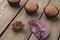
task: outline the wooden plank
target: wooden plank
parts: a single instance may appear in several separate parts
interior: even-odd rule
[[[0,6],[4,1],[6,0],[0,0]]]
[[[24,30],[19,32],[19,33],[12,32],[14,31],[11,29],[11,24],[6,31],[2,36],[0,40],[27,40],[27,39],[31,32],[29,28],[29,25],[27,23],[30,19],[34,18],[38,18],[37,14],[36,16],[30,16],[26,15],[26,13],[24,9],[23,9],[16,18],[16,19],[20,19],[25,25]],[[39,13],[39,15],[40,15],[40,14]],[[7,37],[8,37],[8,38],[7,39]]]
[[[37,40],[37,39],[34,35],[33,33],[29,40]]]
[[[45,14],[43,15],[41,20],[45,21],[49,26],[50,28],[50,33],[49,37],[46,38],[46,40],[58,40],[59,33],[60,29],[60,12],[58,16],[56,16],[58,17],[52,20],[47,19],[45,16]],[[51,3],[48,5],[53,5],[59,8],[60,10],[60,0],[51,0]]]
[[[21,1],[20,5],[21,3],[20,7],[16,8],[12,7],[8,4],[7,0],[5,0],[3,4],[2,2],[2,5],[0,7],[0,35],[2,32],[6,27],[9,23],[14,17],[17,13],[23,6],[26,2],[28,0],[21,0]]]
[[[50,30],[50,35],[45,39],[48,40],[58,40],[59,33],[59,29],[58,28],[60,25],[59,23],[60,19],[54,20],[53,21],[46,18],[44,14],[41,20],[45,21],[47,24],[48,26],[49,24]]]
[[[24,31],[21,31],[18,33],[13,32],[13,30],[11,30],[11,24],[2,36],[0,40],[27,40],[27,39],[29,36],[31,32],[29,28],[29,26],[27,22],[31,19],[34,18],[38,19],[40,17],[41,13],[39,12],[40,10],[37,12],[39,14],[32,16],[27,15],[25,10],[23,9],[15,19],[20,19],[25,25],[24,29],[22,30]],[[34,2],[38,3],[39,0],[35,1],[37,0],[33,0]],[[31,2],[32,0],[28,1]],[[7,37],[8,37],[8,38],[7,39]]]
[[[39,3],[38,2],[40,9],[38,10],[42,13],[45,6],[48,4],[49,0],[40,0]],[[32,34],[29,40],[37,40],[35,36],[33,35],[35,34]],[[44,2],[44,3],[43,4],[43,2]]]

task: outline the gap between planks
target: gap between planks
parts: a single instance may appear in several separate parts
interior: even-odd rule
[[[50,35],[44,40],[58,40],[59,35],[60,31],[60,26],[59,28],[60,24],[60,17],[59,19],[60,16],[60,12],[58,16],[56,16],[58,17],[52,20],[47,19],[45,16],[45,15],[44,13],[41,19],[42,20],[46,22],[47,24],[48,26],[49,24],[50,30]],[[59,8],[60,10],[60,0],[51,0],[50,4],[48,5],[53,5]],[[37,40],[34,36],[33,34],[30,39],[31,40]]]
[[[51,0],[45,0],[45,1],[43,0],[45,4],[42,3],[40,6],[42,5],[42,7],[43,9],[42,10],[41,13],[42,13],[41,16],[39,17],[39,21],[41,19],[44,13],[44,9],[46,6],[48,6]],[[32,31],[29,37],[28,40],[37,40],[37,38],[34,36],[34,34],[32,34]],[[42,0],[41,0],[42,1]]]
[[[23,9],[15,19],[18,19],[18,18],[25,23],[26,26],[25,27],[23,31],[20,31],[19,33],[15,33],[11,30],[11,24],[2,36],[1,36],[1,40],[27,40],[28,37],[28,38],[31,32],[28,25],[27,25],[28,20],[32,19],[32,18],[35,18],[38,19],[40,17],[41,14],[41,12],[38,11],[38,14],[33,16],[28,16],[23,8]],[[36,2],[37,0],[34,0],[33,2]],[[40,6],[40,9],[41,9],[41,6]],[[33,0],[29,1],[30,2]],[[5,36],[5,35],[7,35]],[[39,0],[38,0],[39,1]],[[8,38],[7,38],[8,37]]]
[[[46,22],[49,26],[51,30],[50,32],[50,36],[45,40],[58,40],[58,38],[60,31],[60,26],[59,28],[60,24],[60,17],[59,19],[60,15],[60,11],[59,13],[59,14],[55,19],[51,20],[47,19],[45,16],[45,14],[43,15],[42,20]],[[48,5],[52,5],[55,6],[60,10],[60,0],[51,0],[51,3]]]
[[[2,4],[4,7],[7,6],[8,7],[8,11],[9,11],[8,13],[10,12],[12,12],[12,13],[14,12],[15,13],[15,15],[12,14],[12,16],[10,17],[10,19],[7,24],[5,24],[6,25],[5,28],[3,28],[4,30],[1,31],[1,33],[0,33],[0,38],[6,30],[10,24],[15,18],[19,13],[21,11],[25,4],[28,2],[28,0],[26,0],[25,1],[23,0],[19,8],[16,9],[9,6],[6,0],[5,0],[5,3]],[[9,11],[11,9],[12,11]],[[4,4],[6,5],[4,6]],[[14,11],[12,12],[12,11]],[[11,8],[12,8],[12,9]],[[14,10],[13,9],[14,9]],[[15,11],[16,11],[16,12]],[[12,18],[11,18],[12,17]],[[7,19],[6,20],[7,20]]]
[[[33,0],[33,2],[34,2],[38,3],[38,1],[40,6],[39,7],[38,13],[37,11],[38,15],[30,16],[27,15],[24,9],[23,9],[15,19],[19,19],[18,18],[23,22],[24,22],[25,26],[24,30],[23,30],[18,33],[14,33],[11,29],[11,24],[2,36],[0,40],[28,40],[28,38],[31,33],[31,32],[27,23],[30,19],[34,18],[39,19],[39,17],[40,17],[44,7],[44,3],[42,6],[43,1],[41,0],[42,1],[38,0]],[[32,0],[28,1],[31,2]],[[8,37],[8,38],[7,39],[7,37]]]
[[[11,28],[11,24],[2,36],[1,39],[2,40],[25,40],[25,39],[29,37],[27,36],[29,36],[31,31],[30,30],[28,25],[27,24],[28,21],[33,18],[38,18],[37,14],[36,16],[32,16],[32,17],[27,15],[24,9],[23,9],[15,19],[20,19],[25,25],[24,30],[23,30],[18,33],[14,33],[12,29]],[[7,37],[8,37],[8,38],[7,39]]]

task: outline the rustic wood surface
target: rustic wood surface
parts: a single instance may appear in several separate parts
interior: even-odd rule
[[[41,20],[45,21],[49,26],[50,28],[50,34],[48,38],[45,39],[48,40],[58,40],[59,33],[60,29],[60,12],[59,15],[55,18],[52,20],[51,18],[51,20],[46,18],[45,15],[45,13],[42,17]],[[60,0],[51,0],[51,3],[48,5],[53,5],[59,8],[60,11]]]
[[[58,17],[52,20],[47,19],[43,13],[43,17],[42,15],[41,20],[45,21],[47,24],[48,26],[49,24],[50,29],[50,33],[49,37],[46,38],[46,40],[58,40],[58,38],[60,30],[60,16],[59,18],[60,14],[59,13]],[[49,5],[53,5],[59,8],[60,10],[60,0],[51,0],[51,3],[50,1]],[[31,36],[30,40],[38,40],[36,38]],[[34,36],[34,35],[33,34],[33,36]]]
[[[29,40],[37,40],[37,39],[34,35],[33,33]]]
[[[1,4],[0,9],[0,35],[2,32],[6,27],[9,23],[14,17],[17,13],[23,6],[26,2],[28,0],[22,0],[20,4],[20,7],[15,8],[10,6],[7,1],[8,0],[6,0]]]
[[[40,13],[42,13],[45,6],[47,6],[47,5],[49,1],[50,0],[40,0],[40,2],[38,2],[38,3],[40,10],[39,8]],[[28,40],[37,40],[35,36],[32,34],[30,39]],[[43,2],[44,2],[44,3],[43,4]]]
[[[20,19],[25,25],[24,30],[19,32],[20,33],[14,33],[12,29],[11,31],[11,24],[2,36],[1,39],[2,40],[27,40],[31,32],[29,28],[28,21],[33,18],[39,19],[40,15],[41,15],[40,10],[38,11],[36,15],[32,16],[27,15],[25,10],[23,9],[16,18],[16,19]],[[33,0],[34,3],[35,1],[37,4],[38,1]],[[29,1],[30,3],[32,0]],[[40,8],[41,10],[41,5]],[[7,37],[8,37],[8,38],[7,39]]]
[[[13,32],[12,28],[11,30],[11,25],[9,25],[9,26],[4,33],[0,38],[0,40],[37,40],[37,38],[32,34],[30,38],[31,39],[28,39],[31,33],[31,30],[29,28],[28,21],[33,18],[39,19],[39,18],[41,15],[44,8],[47,4],[49,0],[30,0],[27,2],[33,2],[38,3],[39,7],[39,9],[36,15],[32,16],[27,15],[25,10],[24,9],[24,8],[21,10],[14,20],[16,19],[20,19],[25,25],[24,29],[19,32]],[[0,35],[7,26],[10,22],[15,16],[17,13],[23,6],[26,2],[28,0],[22,0],[20,5],[21,7],[16,8],[10,7],[6,0],[1,0],[3,1],[0,0]],[[60,34],[60,28],[59,30],[60,26],[59,28],[60,24],[60,17],[59,19],[60,14],[57,16],[58,17],[52,20],[46,18],[44,13],[41,18],[41,20],[45,21],[47,24],[48,26],[49,24],[50,30],[50,35],[45,39],[48,40],[58,40],[59,32]],[[59,4],[60,0],[51,0],[50,4],[48,5],[53,5],[58,7],[60,10],[60,2]]]
[[[0,7],[1,5],[1,4],[6,0],[0,0]],[[0,9],[1,11],[1,7]]]
[[[16,19],[20,19],[25,25],[24,30],[23,30],[18,33],[13,32],[12,28],[11,30],[11,24],[9,27],[3,35],[2,34],[1,40],[27,40],[27,39],[29,36],[31,32],[29,28],[29,25],[27,25],[28,20],[30,20],[32,18],[39,18],[36,16],[30,16],[26,15],[25,10],[23,9],[16,18]],[[7,39],[7,37],[8,37],[8,38]]]
[[[4,1],[6,0],[0,0],[0,6]]]

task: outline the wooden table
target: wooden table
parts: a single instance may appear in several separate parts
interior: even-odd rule
[[[49,26],[51,30],[50,35],[45,39],[48,40],[58,40],[59,32],[60,34],[60,28],[59,30],[60,26],[59,28],[60,24],[60,16],[59,18],[60,14],[57,16],[58,17],[52,20],[47,19],[45,16],[45,14],[42,15],[43,10],[46,5],[48,4],[49,0],[21,0],[20,7],[16,8],[12,7],[8,4],[7,0],[0,0],[0,40],[37,40],[37,39],[34,35],[29,28],[29,26],[27,22],[31,19],[34,18],[39,19],[41,17],[40,21],[41,20],[42,20],[46,22]],[[37,13],[37,15],[31,16],[27,15],[25,10],[24,7],[25,6],[27,2],[34,2],[38,4],[39,5],[39,9]],[[11,29],[11,25],[10,25],[12,21],[16,20],[14,19],[20,19],[25,25],[24,29],[21,31],[17,33],[13,32]],[[58,7],[60,10],[60,0],[51,0],[51,3],[50,1],[49,5],[53,5]]]

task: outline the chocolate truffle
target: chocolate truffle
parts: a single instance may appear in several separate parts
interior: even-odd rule
[[[24,6],[26,7],[24,7],[28,15],[33,15],[37,12],[38,8],[38,4],[37,4],[33,2],[29,2]]]
[[[19,2],[22,0],[7,0],[9,4],[13,7],[15,7],[19,6]]]
[[[44,11],[46,15],[46,17],[51,18],[52,18],[56,17],[59,13],[59,9],[57,7],[50,5],[46,7],[45,7]]]
[[[19,20],[21,19],[16,19],[18,20],[15,20],[11,23],[13,31],[17,31],[15,32],[22,30],[24,26],[24,24]]]
[[[48,37],[49,33],[50,33],[50,29],[48,25],[44,22],[40,20],[34,19],[30,20],[28,23],[30,26],[32,32],[36,37],[38,40],[43,40]]]

